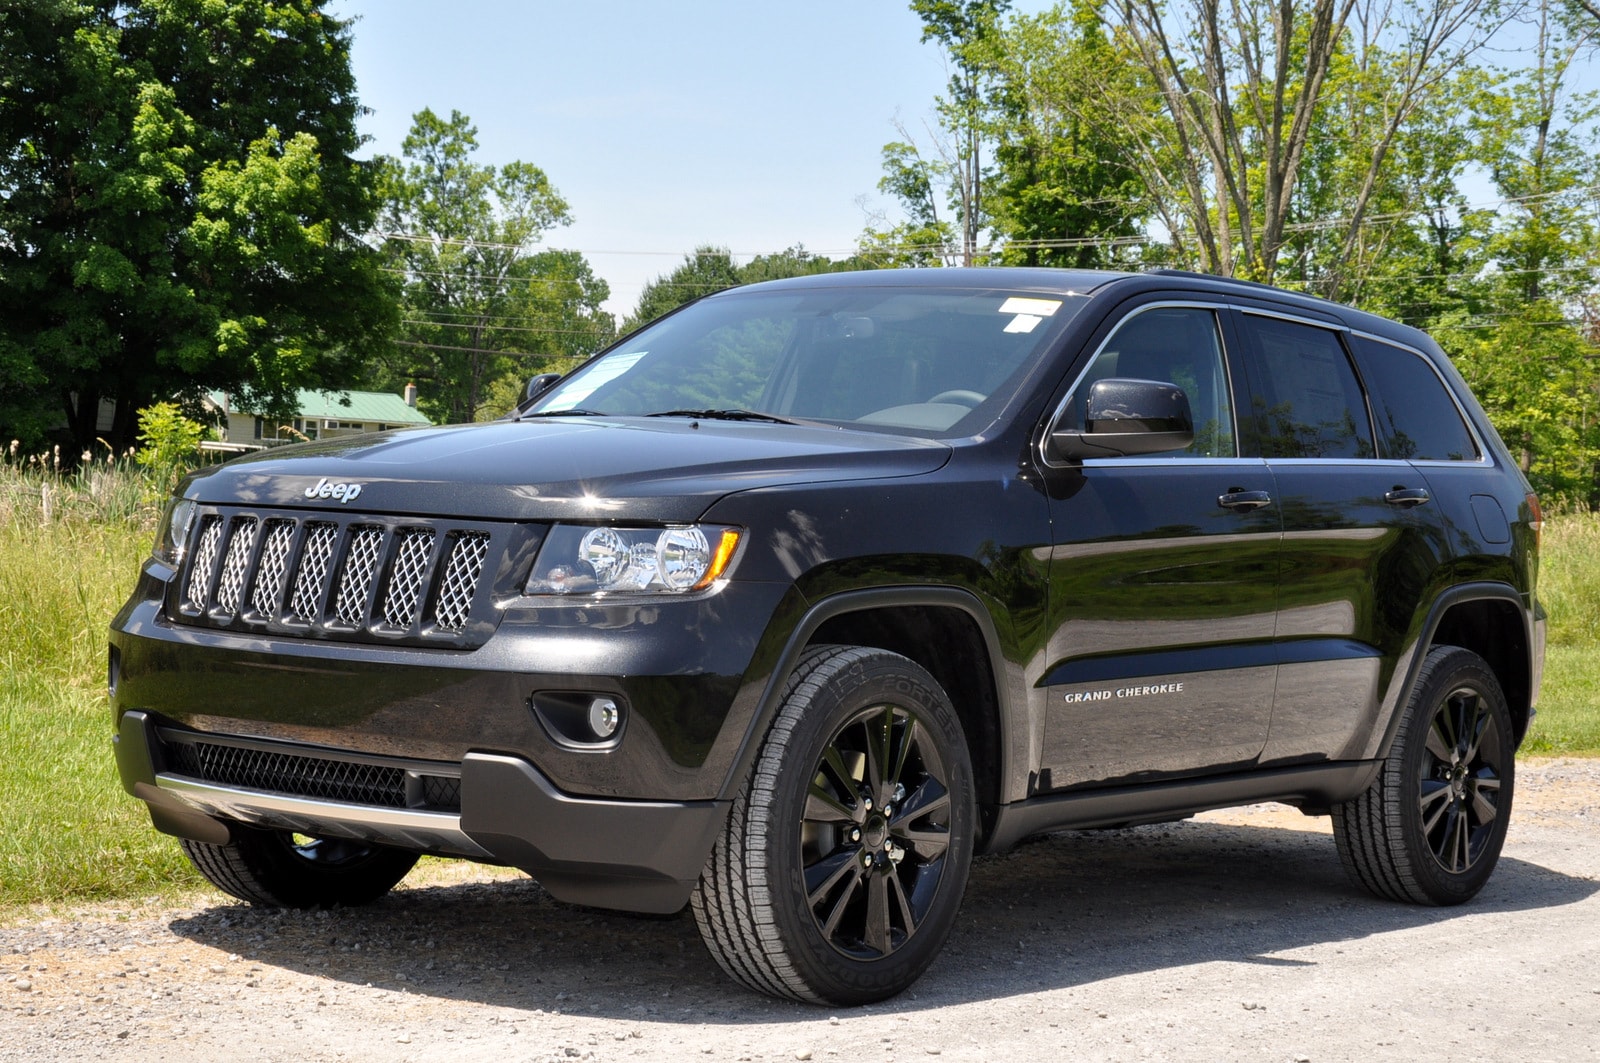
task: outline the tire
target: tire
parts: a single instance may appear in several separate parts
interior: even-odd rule
[[[291,833],[232,824],[233,842],[222,846],[180,838],[183,849],[199,872],[215,887],[250,904],[267,907],[305,908],[367,905],[389,892],[417,862],[419,854],[340,838],[310,839]]]
[[[1393,746],[1376,779],[1361,796],[1333,807],[1333,830],[1341,860],[1352,879],[1382,898],[1428,905],[1455,905],[1469,900],[1483,888],[1498,861],[1512,808],[1515,742],[1509,709],[1496,677],[1480,656],[1461,648],[1440,645],[1428,653],[1406,708]]]
[[[972,765],[959,717],[943,690],[923,668],[899,655],[878,649],[826,646],[809,650],[789,679],[777,714],[690,900],[709,952],[733,979],[756,991],[813,1003],[852,1005],[886,999],[913,985],[935,958],[954,924],[968,876],[974,845],[975,804]]]

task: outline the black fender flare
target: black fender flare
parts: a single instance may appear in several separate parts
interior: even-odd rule
[[[1403,654],[1380,708],[1383,728],[1375,728],[1361,759],[1377,760],[1388,756],[1398,731],[1402,714],[1401,709],[1410,697],[1427,654],[1433,648],[1438,629],[1444,616],[1450,609],[1467,602],[1491,600],[1504,602],[1514,607],[1522,618],[1526,643],[1531,653],[1537,645],[1531,612],[1520,593],[1508,584],[1493,582],[1471,582],[1454,586],[1441,593],[1432,603],[1415,640]],[[1534,662],[1529,661],[1530,675],[1538,672]]]
[[[1004,802],[1004,789],[1014,760],[1010,742],[1016,731],[1015,722],[1007,718],[1019,710],[1005,694],[1003,678],[1008,668],[992,618],[977,596],[967,590],[945,586],[904,586],[840,592],[810,605],[789,634],[775,666],[771,672],[717,798],[731,801],[752,769],[760,746],[776,715],[783,688],[808,644],[824,623],[839,616],[881,608],[924,607],[957,609],[973,619],[982,635],[996,687],[999,764],[998,769]]]

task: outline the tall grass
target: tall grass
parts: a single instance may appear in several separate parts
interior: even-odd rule
[[[1538,591],[1548,616],[1548,642],[1544,679],[1538,712],[1523,748],[1524,753],[1600,756],[1600,514],[1583,511],[1554,516],[1545,523]]]
[[[158,893],[198,881],[172,840],[153,832],[141,804],[124,794],[116,777],[110,742],[111,722],[104,689],[108,622],[126,596],[151,543],[154,514],[142,497],[142,477],[125,462],[109,462],[64,476],[38,462],[0,462],[0,757],[0,804],[7,828],[0,832],[0,912],[30,903]]]

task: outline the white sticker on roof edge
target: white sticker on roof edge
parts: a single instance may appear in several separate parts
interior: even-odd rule
[[[1028,333],[1034,330],[1042,321],[1041,317],[1025,314],[1018,314],[1004,328],[1005,333]]]
[[[1001,314],[1011,314],[1028,315],[1039,318],[1052,316],[1062,304],[1061,300],[1014,297],[1010,297],[998,308]],[[1031,329],[1020,329],[1015,331],[1029,331]]]

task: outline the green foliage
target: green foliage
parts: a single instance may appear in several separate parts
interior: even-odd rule
[[[703,245],[687,255],[682,263],[670,273],[658,277],[645,286],[637,306],[622,327],[622,333],[628,333],[695,299],[732,287],[764,281],[845,270],[876,268],[883,264],[866,255],[837,260],[813,255],[798,245],[778,254],[757,256],[742,266],[736,263],[729,249]]]
[[[326,14],[327,0],[0,0],[0,339],[0,430],[32,441],[63,416],[79,449],[92,443],[101,399],[117,406],[109,442],[119,450],[133,442],[135,411],[155,400],[221,387],[263,408],[288,410],[296,387],[343,386],[393,328],[393,302],[376,253],[360,240],[375,216],[374,173],[352,157],[359,142],[347,23]]]
[[[568,206],[540,168],[520,160],[498,166],[475,163],[476,130],[466,116],[453,111],[447,120],[426,109],[416,115],[399,157],[380,159],[386,203],[383,214],[390,267],[404,278],[403,323],[399,349],[369,372],[368,386],[397,391],[412,379],[420,384],[419,404],[433,419],[458,422],[499,415],[514,405],[527,378],[606,346],[614,332],[614,321],[599,307],[610,296],[608,287],[576,252],[535,249],[549,229],[571,222]]]
[[[199,464],[199,445],[206,432],[205,426],[184,417],[177,403],[156,403],[140,411],[138,420],[140,448],[135,454],[135,460],[150,473],[150,494],[153,500],[165,500],[183,475]]]

